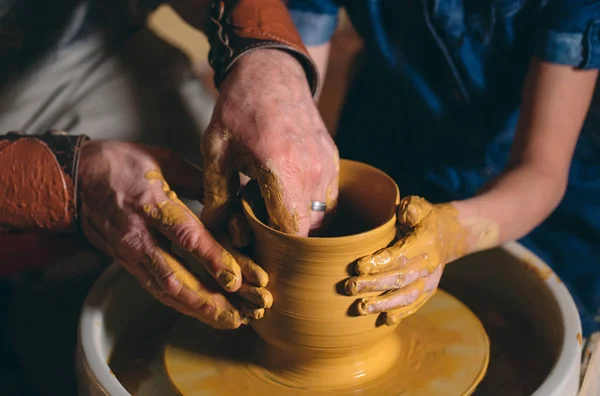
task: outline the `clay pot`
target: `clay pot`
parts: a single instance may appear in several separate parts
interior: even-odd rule
[[[338,211],[332,225],[332,233],[343,236],[321,237],[297,237],[282,233],[268,226],[261,219],[267,218],[257,187],[249,187],[244,194],[243,208],[254,233],[254,257],[270,275],[269,290],[273,293],[274,303],[263,319],[253,322],[252,326],[265,343],[257,355],[269,372],[269,377],[288,386],[317,390],[334,389],[356,386],[376,378],[392,367],[399,357],[399,337],[390,337],[395,328],[379,323],[377,315],[359,316],[352,312],[357,297],[343,295],[343,283],[349,276],[356,260],[387,246],[396,236],[396,210],[399,200],[398,187],[392,179],[382,172],[365,164],[344,160],[340,164],[340,189]]]

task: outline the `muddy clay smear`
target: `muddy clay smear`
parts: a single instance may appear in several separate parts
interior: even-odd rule
[[[238,331],[228,332],[214,330],[192,319],[179,317],[162,320],[160,324],[139,322],[137,331],[130,331],[116,346],[118,351],[110,362],[112,370],[129,392],[135,395],[173,395],[178,394],[170,384],[161,359],[166,358],[167,368],[182,394],[189,395],[209,393],[227,395],[231,394],[260,395],[305,395],[318,393],[281,385],[274,381],[269,372],[252,363],[255,347],[261,343],[248,326]],[[461,304],[441,291],[432,302],[397,330],[402,349],[400,361],[419,362],[415,364],[396,364],[391,371],[366,384],[343,391],[325,393],[331,395],[408,394],[431,395],[427,384],[432,375],[451,389],[465,385],[460,375],[469,377],[467,385],[475,379],[478,368],[470,362],[479,360],[483,351],[478,347],[471,347],[472,341],[465,339],[465,334],[476,334],[472,327],[481,326],[477,320],[465,318],[463,331],[458,330],[450,317],[456,317]],[[462,361],[471,366],[469,370]]]
[[[470,393],[483,375],[487,363],[488,351],[487,338],[478,319],[457,300],[443,292],[439,292],[429,304],[408,320],[392,334],[371,345],[368,351],[358,348],[349,355],[338,350],[320,351],[321,358],[314,355],[301,362],[295,361],[287,368],[288,358],[298,354],[298,348],[288,348],[284,351],[276,350],[249,334],[216,332],[190,319],[184,320],[177,324],[170,333],[165,352],[165,366],[174,383],[182,394],[191,396],[204,394],[261,396],[270,395],[303,396],[317,394],[336,395],[387,395],[400,394],[425,396],[436,395],[454,396]],[[262,362],[268,354],[277,353],[276,362],[281,364],[266,369],[254,363],[253,355]],[[361,383],[366,376],[372,380]],[[207,344],[206,339],[215,340]],[[348,381],[340,382],[346,376]]]

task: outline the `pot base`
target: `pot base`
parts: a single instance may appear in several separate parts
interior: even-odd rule
[[[384,345],[399,345],[398,358],[392,369],[375,380],[356,386],[325,390],[318,387],[319,393],[334,394],[385,394],[457,396],[471,394],[486,372],[489,359],[489,340],[479,319],[462,302],[441,290],[414,315],[406,319],[390,337],[395,337],[398,342],[384,343]],[[303,379],[303,371],[289,369],[278,371],[269,371],[254,362],[253,358],[256,348],[261,342],[250,328],[231,332],[216,331],[192,319],[185,319],[179,322],[169,334],[164,352],[164,361],[167,374],[178,391],[185,396],[205,394],[224,395],[294,395],[315,394],[315,383],[327,383],[327,379],[337,375],[329,369],[317,366]]]

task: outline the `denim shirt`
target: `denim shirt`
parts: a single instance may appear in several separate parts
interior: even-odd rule
[[[519,113],[523,84],[533,56],[549,62],[584,69],[600,69],[600,0],[289,0],[288,8],[307,46],[328,42],[336,29],[339,7],[344,6],[354,26],[363,38],[368,57],[362,72],[354,78],[338,133],[338,143],[341,155],[368,162],[383,169],[399,181],[403,195],[417,193],[435,202],[467,198],[474,195],[488,180],[501,172],[507,162]],[[597,88],[576,148],[570,171],[567,193],[557,209],[543,224],[521,241],[551,265],[570,289],[580,309],[585,334],[600,328],[600,89]]]
[[[503,111],[505,115],[518,107],[524,77],[532,55],[550,62],[586,69],[600,67],[600,1],[586,0],[408,0],[404,1],[386,0],[290,0],[288,6],[298,29],[307,45],[318,45],[330,39],[336,27],[338,6],[345,6],[354,25],[363,37],[370,56],[402,82],[410,98],[419,98],[421,110],[431,117],[442,120],[461,110],[471,121],[476,115],[488,121],[491,112]],[[498,110],[497,103],[503,103],[505,108]]]

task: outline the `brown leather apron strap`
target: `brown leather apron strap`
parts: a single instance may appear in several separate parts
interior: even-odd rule
[[[313,96],[317,95],[320,87],[319,74],[316,66],[306,50],[284,3],[280,0],[213,0],[209,20],[208,36],[211,47],[209,55],[209,61],[215,72],[214,80],[217,89],[233,65],[240,57],[249,52],[257,49],[266,48],[281,49],[295,56],[301,63],[305,71]]]
[[[0,136],[0,229],[6,230],[31,231],[77,232],[77,175],[79,155],[83,142],[89,139],[86,135],[72,136],[60,131],[51,131],[42,136],[28,136],[18,132]]]

